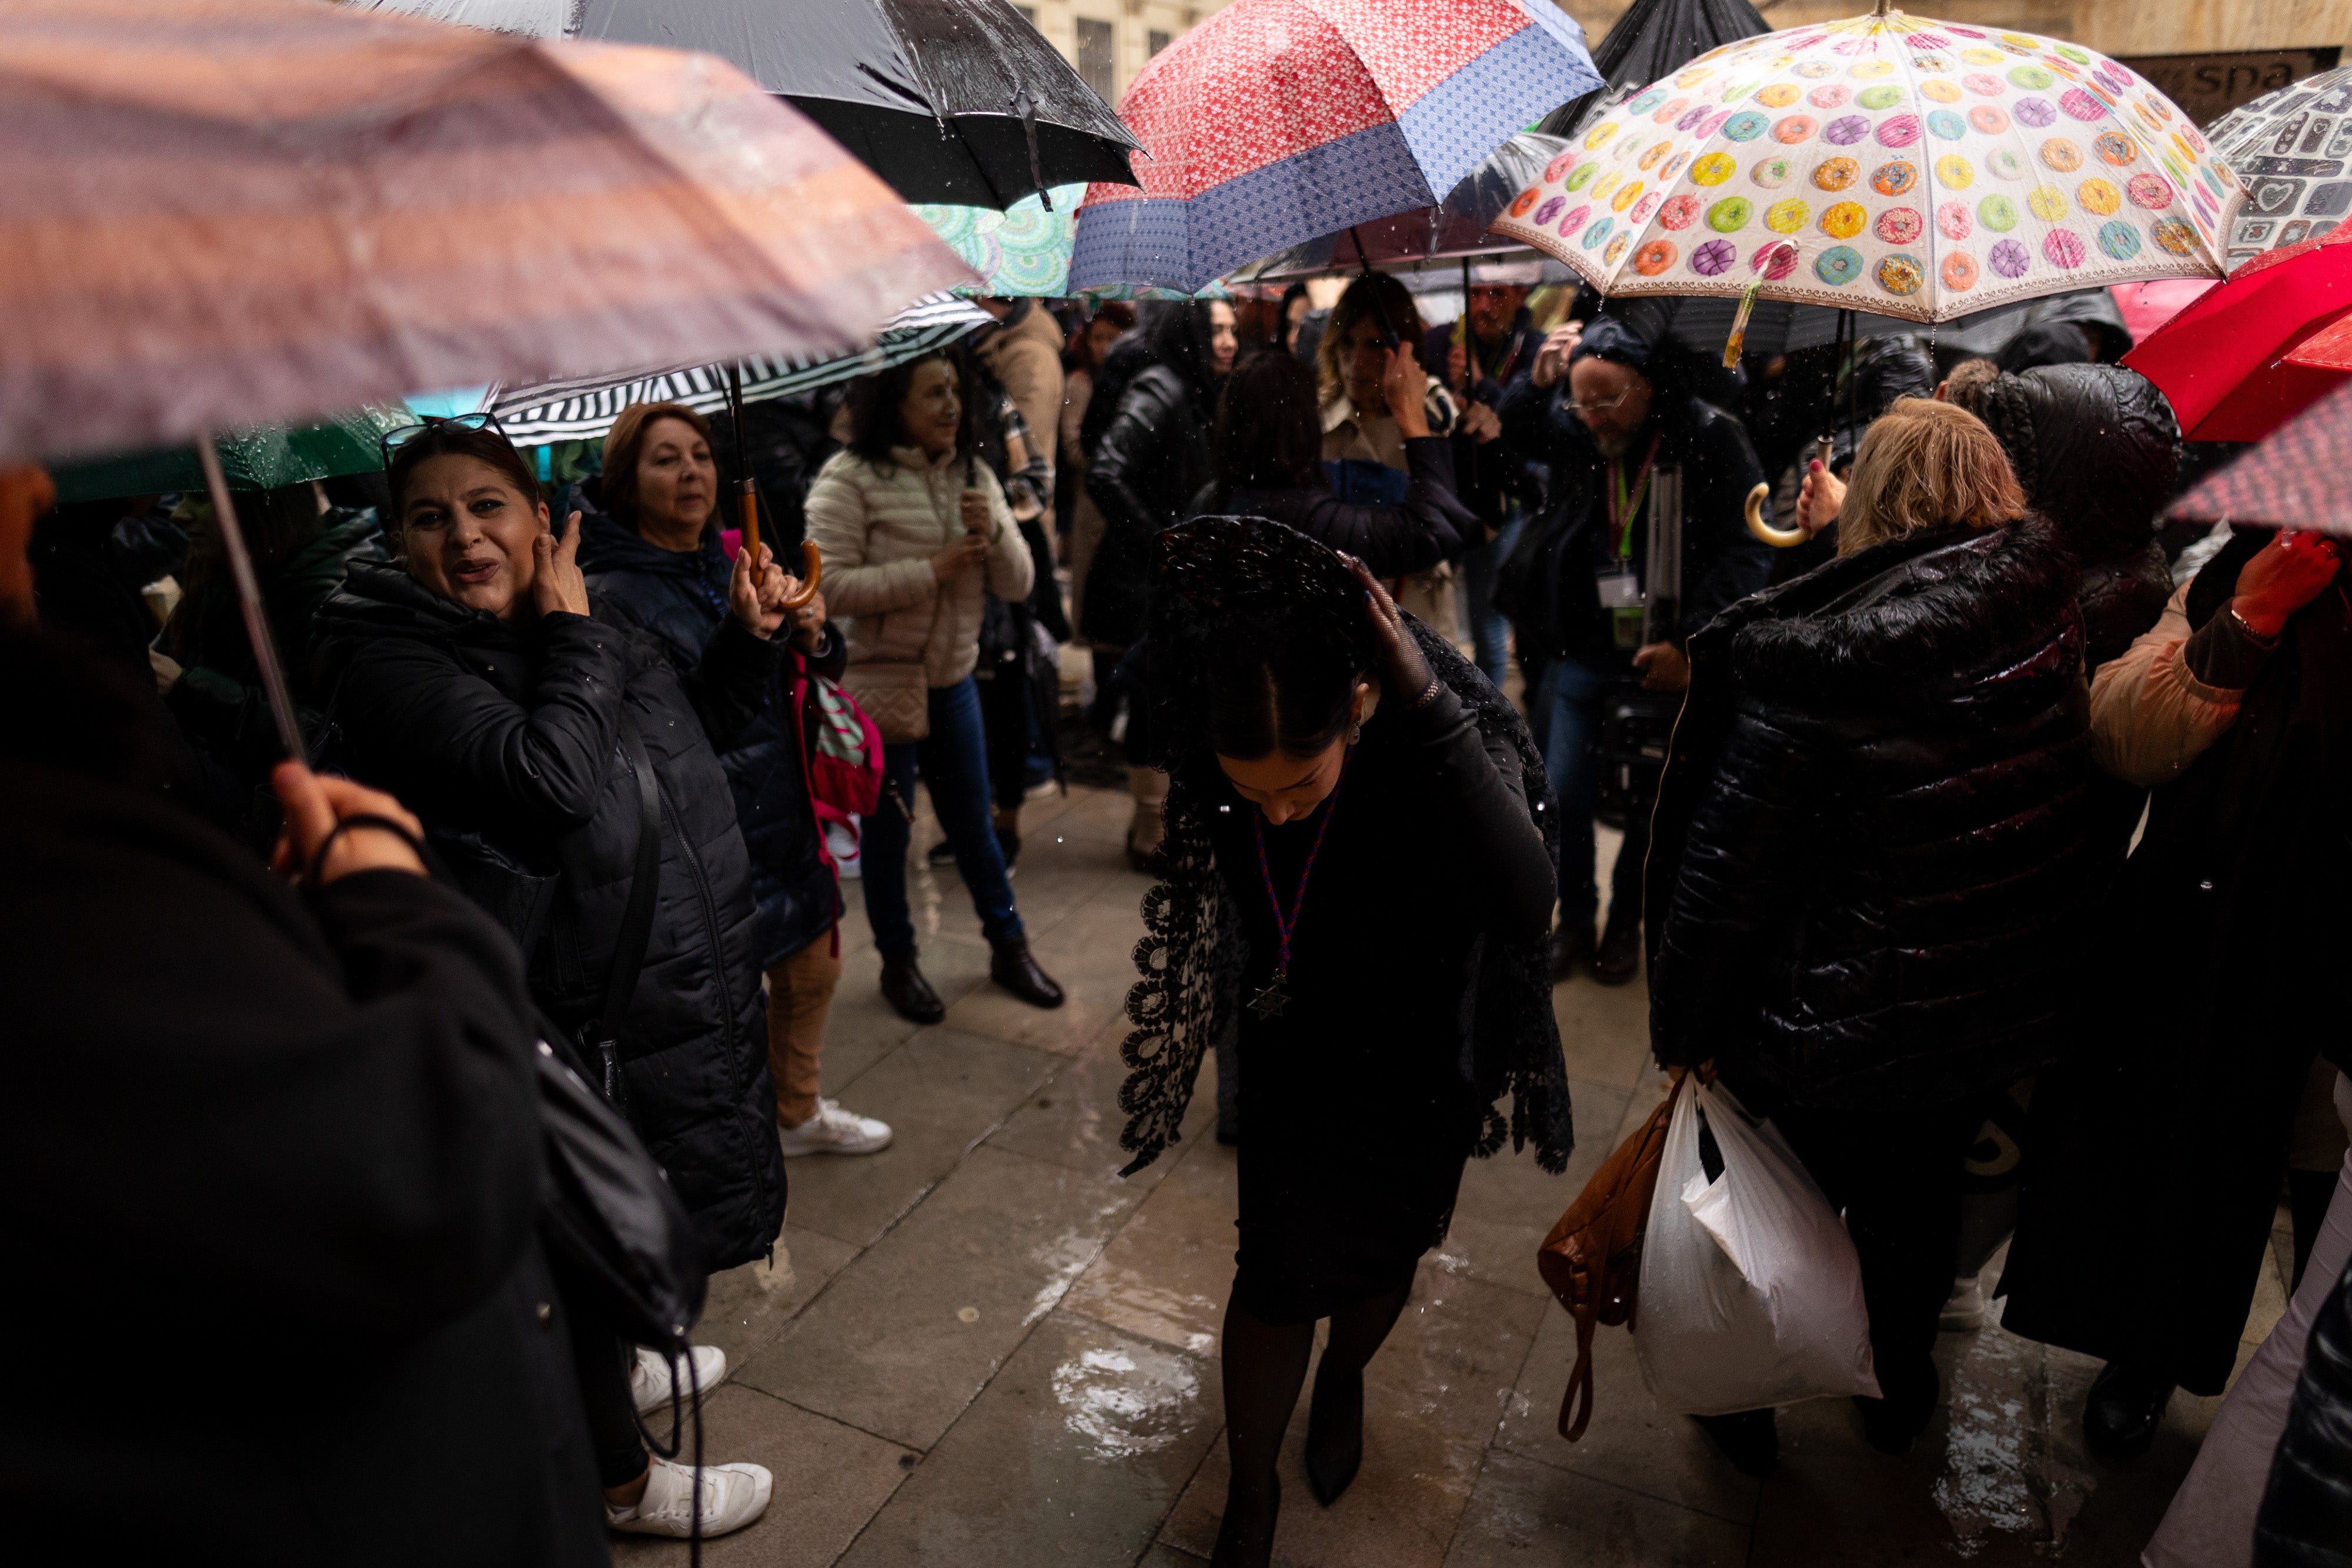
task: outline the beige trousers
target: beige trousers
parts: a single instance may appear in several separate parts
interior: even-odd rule
[[[812,1119],[818,1112],[821,1056],[831,1004],[843,968],[834,936],[821,936],[767,970],[770,1064],[775,1086],[778,1123],[795,1127]]]

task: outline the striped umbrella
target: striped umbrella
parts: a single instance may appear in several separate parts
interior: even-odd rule
[[[1150,154],[1135,164],[1142,187],[1095,183],[1078,214],[1072,287],[1123,284],[1194,291],[1234,267],[1339,229],[1435,204],[1510,136],[1562,102],[1600,86],[1577,24],[1547,0],[1454,0],[1436,7],[1393,0],[1237,0],[1153,57],[1122,97],[1119,112]]]
[[[700,364],[616,376],[573,378],[492,390],[485,401],[509,438],[523,444],[602,436],[623,409],[633,403],[675,402],[710,416],[730,404],[730,368],[724,365]],[[968,301],[944,294],[927,298],[897,316],[867,350],[842,355],[782,360],[751,356],[740,362],[743,402],[771,400],[812,391],[924,356],[989,323],[993,318]]]

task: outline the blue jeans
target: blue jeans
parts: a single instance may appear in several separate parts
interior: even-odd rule
[[[1518,540],[1525,520],[1514,503],[1511,519],[1493,539],[1461,555],[1464,611],[1474,642],[1475,663],[1499,690],[1503,685],[1508,664],[1508,618],[1494,607],[1494,595],[1498,571]]]
[[[1562,927],[1591,926],[1599,914],[1600,899],[1595,873],[1597,855],[1594,813],[1601,787],[1602,704],[1611,678],[1572,658],[1559,657],[1548,665],[1537,701],[1546,714],[1545,765],[1562,813],[1560,908]],[[1649,821],[1645,811],[1630,814],[1612,878],[1612,916],[1638,920],[1643,905],[1642,873],[1648,847]]]
[[[994,942],[1024,936],[1000,846],[994,835],[987,754],[976,684],[969,677],[951,686],[933,689],[929,694],[929,735],[925,740],[885,746],[885,800],[864,826],[864,892],[866,912],[877,949],[887,957],[908,954],[917,945],[904,880],[911,828],[898,803],[911,805],[919,766],[987,937]]]

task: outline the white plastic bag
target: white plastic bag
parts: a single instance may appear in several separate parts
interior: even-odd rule
[[[1633,1333],[1646,1384],[1664,1412],[1717,1416],[1832,1396],[1878,1395],[1857,1256],[1843,1222],[1770,1123],[1754,1124],[1725,1088],[1693,1083],[1677,1103],[1669,1128],[1644,1240]],[[1725,1168],[1714,1183],[1706,1181],[1700,1155],[1701,1115],[1715,1137]]]

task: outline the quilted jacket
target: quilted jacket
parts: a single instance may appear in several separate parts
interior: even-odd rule
[[[2030,518],[2006,529],[1928,529],[1844,558],[1731,607],[1692,641],[1693,681],[1661,788],[1646,876],[1654,911],[1651,1025],[1656,1055],[1669,1066],[1714,1060],[1744,1084],[1800,1103],[1829,1109],[1940,1105],[2031,1072],[2060,1053],[2089,884],[2090,758],[2076,563],[2045,521]]]
[[[1031,555],[988,464],[950,454],[932,459],[914,447],[896,447],[891,464],[878,466],[848,451],[835,455],[817,476],[806,500],[807,538],[817,546],[823,563],[822,587],[832,617],[849,620],[849,664],[921,662],[932,689],[956,685],[976,668],[985,591],[1011,601],[1027,598],[1034,580]],[[963,533],[959,496],[969,479],[988,500],[992,524],[986,569],[941,583],[929,559]]]

